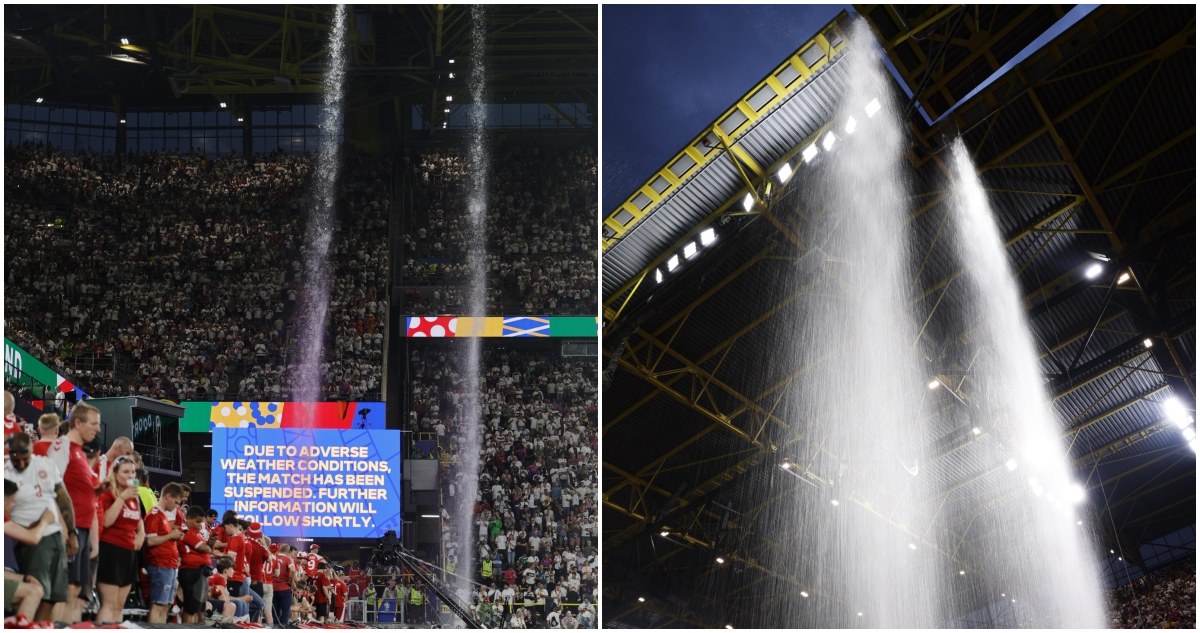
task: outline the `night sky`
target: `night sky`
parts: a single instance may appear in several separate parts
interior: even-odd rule
[[[839,13],[850,5],[680,5],[603,5],[603,174],[601,216],[607,215],[715,119]]]

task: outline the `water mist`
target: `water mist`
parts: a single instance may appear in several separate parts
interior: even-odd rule
[[[329,37],[325,85],[319,123],[320,147],[313,170],[315,178],[303,252],[305,293],[300,306],[299,325],[299,358],[294,385],[294,399],[299,402],[315,402],[321,400],[322,377],[320,367],[323,358],[324,340],[331,289],[331,267],[328,256],[336,222],[335,206],[340,168],[338,141],[344,106],[344,85],[347,56],[346,46],[347,14],[346,5],[336,5]]]
[[[974,326],[969,338],[979,354],[970,374],[977,387],[976,404],[990,425],[989,431],[1004,442],[1015,469],[1005,469],[1013,488],[1021,492],[1002,505],[986,510],[976,518],[991,528],[989,541],[980,546],[995,554],[985,563],[989,574],[1020,595],[1036,627],[1101,627],[1105,626],[1101,589],[1086,530],[1077,524],[1076,511],[1085,494],[1073,479],[1060,425],[1052,410],[1021,298],[984,190],[961,138],[952,147],[951,217],[960,259],[969,281],[972,313],[966,316]]]

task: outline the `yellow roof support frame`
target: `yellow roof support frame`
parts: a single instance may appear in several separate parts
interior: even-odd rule
[[[848,16],[844,10],[820,30],[815,37],[802,45],[789,58],[755,86],[658,171],[655,175],[608,215],[603,223],[603,249],[606,251],[672,194],[694,174],[720,154],[717,150],[722,140],[712,131],[717,127],[730,139],[735,141],[776,106],[806,84],[811,76],[849,45],[849,38],[840,25]],[[821,57],[810,66],[802,60],[814,45],[822,51]],[[752,100],[759,103],[758,108],[750,104]],[[774,95],[763,101],[762,97]]]

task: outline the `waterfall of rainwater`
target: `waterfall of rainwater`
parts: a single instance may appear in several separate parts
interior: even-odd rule
[[[470,273],[466,295],[466,302],[470,316],[481,317],[487,314],[487,279],[486,221],[489,198],[490,149],[486,135],[487,117],[487,80],[484,56],[486,51],[486,10],[476,4],[471,10],[472,30],[472,56],[469,83],[472,101],[469,111],[470,132],[469,143],[469,162],[471,169],[467,200],[469,215],[468,261]],[[467,350],[460,373],[464,380],[466,397],[461,428],[463,440],[458,449],[459,467],[462,473],[461,488],[458,492],[454,524],[459,540],[459,560],[458,573],[464,578],[473,579],[478,548],[478,531],[475,526],[473,512],[478,490],[478,479],[480,463],[482,411],[481,403],[482,331],[476,331],[466,340]],[[458,583],[460,599],[470,602],[470,585],[460,579]],[[482,318],[471,321],[482,327]]]
[[[305,290],[300,307],[299,360],[294,385],[293,396],[297,402],[315,402],[321,399],[322,378],[320,368],[323,356],[325,327],[331,290],[331,267],[327,257],[336,225],[335,207],[340,166],[338,140],[343,118],[344,100],[344,84],[347,56],[346,46],[347,12],[345,5],[335,5],[332,28],[330,29],[324,91],[319,123],[320,149],[312,169],[315,178],[305,240],[302,250]]]
[[[1086,525],[1080,527],[1076,514],[1087,497],[1073,478],[1060,424],[1052,410],[1019,291],[987,198],[965,145],[960,138],[952,146],[951,214],[959,258],[969,279],[972,313],[965,315],[974,326],[969,336],[978,354],[970,373],[978,388],[978,405],[991,428],[982,429],[999,438],[1008,451],[1005,474],[1018,494],[1003,504],[981,510],[976,520],[986,526],[990,541],[981,546],[993,554],[986,564],[988,574],[1024,604],[1036,627],[1102,628],[1105,624],[1097,567]]]

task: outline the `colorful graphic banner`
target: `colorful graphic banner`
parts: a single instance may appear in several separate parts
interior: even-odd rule
[[[401,435],[399,431],[242,428],[238,429],[221,428],[213,432],[212,506],[219,514],[235,509],[239,518],[262,524],[264,534],[271,537],[381,538],[388,529],[401,533]]]
[[[22,373],[60,392],[67,393],[74,391],[77,401],[90,396],[77,387],[67,379],[50,368],[8,339],[4,337],[4,371],[5,377],[20,384]]]
[[[477,317],[453,316],[406,316],[406,337],[412,338],[511,337],[553,337],[598,338],[599,318],[592,316],[499,316]]]
[[[181,402],[186,414],[181,421],[180,432],[207,432],[220,428],[257,428],[292,429],[301,428],[381,430],[386,428],[386,406],[383,402],[224,402]]]

